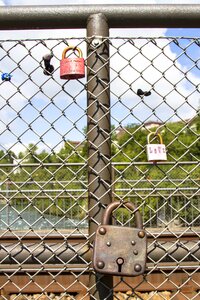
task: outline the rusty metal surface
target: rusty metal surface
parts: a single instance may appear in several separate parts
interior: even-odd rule
[[[129,202],[125,202],[121,204],[120,201],[115,201],[107,206],[103,215],[102,221],[102,225],[98,227],[96,232],[94,244],[93,249],[93,265],[95,270],[99,273],[116,275],[123,276],[137,276],[145,272],[147,253],[147,240],[145,231],[143,229],[142,218],[139,211],[133,203]],[[121,207],[131,210],[134,214],[135,220],[135,228],[126,227],[109,225],[112,215],[113,211]]]
[[[94,251],[93,262],[95,270],[100,273],[107,274],[111,274],[121,276],[137,276],[142,274],[145,272],[146,264],[147,250],[147,246],[146,235],[144,231],[140,229],[124,227],[107,225],[103,225],[98,228],[96,234],[96,238],[94,244]]]
[[[81,293],[86,296],[87,292],[89,283],[89,277],[88,273],[83,274],[85,275],[80,275],[78,282],[77,279],[77,275],[73,272],[74,273],[62,274],[57,276],[56,281],[52,282],[52,275],[43,274],[39,274],[34,277],[34,279],[30,280],[30,276],[27,274],[13,275],[12,280],[13,281],[9,281],[5,275],[0,275],[0,283],[3,288],[7,294],[26,293],[31,294],[37,293],[41,293],[44,289],[48,293],[52,292],[55,293],[60,293],[66,290],[70,293]],[[145,281],[142,280],[142,276],[132,278],[128,277],[124,277],[123,281],[118,277],[114,277],[114,291],[124,292],[133,289],[131,290],[146,292],[156,288],[157,291],[164,291],[162,290],[171,291],[177,294],[177,289],[184,289],[184,282],[187,287],[189,285],[194,291],[198,291],[199,287],[199,280],[200,272],[195,273],[192,271],[187,273],[177,270],[174,274],[169,271],[165,271],[164,273],[159,271],[152,273],[147,276]],[[169,278],[166,281],[166,275]]]
[[[76,239],[76,243],[68,242],[67,243],[57,239],[58,240],[42,242],[38,240],[33,242],[32,240],[24,241],[20,245],[17,240],[7,241],[2,241],[0,251],[0,270],[18,267],[19,264],[29,265],[31,269],[35,263],[38,269],[38,263],[43,264],[47,264],[50,266],[55,264],[58,266],[63,264],[66,265],[69,261],[72,266],[77,263],[86,264],[90,262],[92,257],[92,249],[89,250],[86,240],[83,243],[83,239]],[[161,236],[154,241],[151,237],[147,237],[148,242],[147,263],[153,262],[157,264],[166,262],[168,265],[176,261],[178,264],[188,262],[198,263],[200,259],[200,252],[199,237],[192,235],[182,237],[177,243],[175,238],[165,236]],[[123,229],[126,236],[128,231],[130,234],[134,229],[118,227],[114,226],[114,233],[119,240],[119,245],[124,245],[121,241],[122,235],[117,232]],[[107,238],[105,234],[100,237],[107,242]],[[106,229],[107,233],[110,229],[104,226],[99,227]],[[108,245],[105,249],[113,249]],[[137,238],[139,242],[142,239]],[[135,247],[133,244],[131,249]]]
[[[124,207],[129,209],[130,210],[131,210],[134,215],[135,221],[135,227],[142,229],[143,229],[143,226],[142,217],[138,209],[134,204],[130,202],[125,202],[115,201],[113,202],[107,206],[104,212],[102,219],[102,225],[108,225],[111,219],[112,213],[112,212],[118,208],[120,208]]]

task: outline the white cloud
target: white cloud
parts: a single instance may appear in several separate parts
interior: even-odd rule
[[[13,151],[17,156],[20,152],[24,152],[23,153],[28,151],[30,143],[31,144],[35,145],[35,140],[31,140],[27,143],[23,143],[17,142],[15,144],[11,143],[8,143],[4,144],[4,149],[8,149],[9,151]],[[55,153],[57,153],[63,148],[64,142],[61,142],[60,144],[55,147],[55,145],[50,143],[47,145],[40,143],[39,142],[37,146],[38,148],[36,152],[36,153],[40,153],[43,151],[49,153],[51,149],[54,149]]]
[[[85,137],[81,132],[87,121],[85,113],[86,105],[86,93],[84,86],[85,79],[80,82],[73,81],[65,82],[59,78],[59,70],[60,58],[65,45],[57,41],[46,41],[47,47],[38,41],[24,41],[26,47],[15,42],[6,42],[2,43],[5,50],[10,52],[2,61],[1,66],[5,71],[14,74],[10,82],[1,82],[0,87],[0,118],[1,144],[12,149],[17,153],[21,150],[22,144],[27,145],[31,142],[35,142],[41,149],[60,148],[64,139],[81,140]],[[187,66],[182,65],[177,58],[177,54],[170,48],[168,39],[156,39],[154,44],[150,39],[135,38],[130,40],[125,38],[111,39],[110,53],[111,57],[111,104],[112,122],[125,124],[158,119],[163,121],[179,118],[185,119],[193,116],[198,105],[198,92],[195,87],[199,82],[199,78],[195,72],[187,72],[187,78],[184,78],[184,74],[187,70]],[[44,75],[41,67],[42,57],[52,47],[54,56],[52,62],[56,70],[52,78]],[[138,88],[145,90],[151,90],[152,95],[142,101],[136,94]],[[164,36],[166,29],[160,29],[150,33],[159,36]],[[84,58],[87,54],[84,41],[80,46],[84,51]],[[142,36],[144,31],[137,29],[137,35]],[[76,39],[70,42],[81,42]],[[133,33],[130,29],[129,34]]]
[[[21,152],[25,152],[27,150],[28,144],[27,145],[19,143],[14,144],[14,146],[12,143],[8,143],[4,145],[5,149],[10,149],[8,150],[12,151],[17,155]]]
[[[114,78],[111,84],[113,112],[112,114],[113,122],[127,124],[127,123],[144,122],[148,120],[155,120],[166,121],[171,119],[176,120],[180,118],[185,119],[193,116],[198,106],[199,96],[199,91],[196,87],[200,80],[200,78],[192,72],[187,72],[190,68],[182,65],[179,61],[176,53],[171,50],[168,39],[159,39],[155,40],[156,44],[149,42],[145,39],[133,39],[134,46],[129,43],[123,43],[115,54],[115,48],[113,48],[113,59],[111,59],[112,77]],[[145,91],[151,91],[152,95],[141,100],[136,94],[139,88]]]

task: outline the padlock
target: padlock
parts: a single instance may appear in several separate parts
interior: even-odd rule
[[[50,64],[52,57],[53,59],[53,55],[54,54],[50,53],[43,56],[43,57],[45,68],[43,72],[44,74],[48,76],[52,75],[52,74],[54,70],[54,66]]]
[[[2,73],[1,77],[2,81],[11,81],[11,77],[13,76],[9,73]]]
[[[163,142],[161,135],[157,133],[151,132],[147,137],[147,143],[148,141],[147,148],[147,157],[148,161],[154,162],[159,161],[166,161],[167,159],[166,148]],[[150,137],[153,135],[159,139],[159,143],[157,144],[150,144]]]
[[[135,276],[143,274],[145,271],[146,266],[147,246],[147,240],[146,233],[143,228],[142,218],[140,212],[136,208],[131,202],[124,202],[123,206],[129,209],[134,212],[136,228],[119,226],[109,225],[110,218],[113,211],[115,209],[122,206],[118,200],[108,205],[103,216],[102,225],[98,226],[96,233],[94,242],[93,257],[93,266],[95,271],[99,273],[116,275],[123,276]]]
[[[82,56],[82,52],[80,48],[70,46],[66,48],[65,48],[62,54],[62,59],[60,62],[60,78],[63,79],[69,79],[67,80],[73,79],[77,79],[85,77],[85,71],[84,60]],[[79,56],[80,57],[74,56],[76,57],[66,57],[66,53],[70,50],[74,51],[73,52],[77,51]]]

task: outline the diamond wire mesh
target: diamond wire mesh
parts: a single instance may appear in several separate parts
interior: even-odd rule
[[[59,63],[63,49],[70,44],[81,48],[86,59],[87,39],[83,38],[7,41],[1,41],[0,54],[0,70],[12,74],[11,81],[2,81],[0,85],[0,117],[1,139],[0,162],[1,199],[0,220],[1,238],[16,240],[3,243],[0,251],[2,271],[6,278],[1,281],[1,289],[9,289],[9,285],[20,293],[28,293],[34,284],[38,292],[51,299],[50,291],[59,291],[58,299],[64,297],[77,298],[76,292],[81,290],[85,292],[79,298],[86,299],[90,290],[86,281],[82,279],[91,267],[91,261],[83,255],[89,238],[87,229],[88,212],[87,194],[88,190],[87,173],[87,80],[64,81],[59,78]],[[113,286],[119,290],[122,281],[129,292],[129,299],[144,298],[139,292],[152,291],[147,297],[152,300],[156,296],[167,299],[158,292],[167,288],[166,281],[174,285],[172,297],[183,296],[182,288],[189,283],[198,294],[199,251],[196,243],[185,243],[180,240],[185,234],[193,233],[195,240],[199,238],[199,154],[199,133],[200,127],[199,104],[199,38],[168,38],[110,38],[110,71],[112,163],[112,190],[113,200],[132,201],[139,207],[147,233],[151,239],[148,246],[148,260],[149,264],[147,274],[133,282],[122,279]],[[167,161],[163,163],[148,163],[146,153],[147,135],[152,132],[161,133],[167,150]],[[129,211],[121,209],[114,211],[114,217],[119,224],[132,225],[132,217]],[[52,52],[53,74],[45,77],[43,56]],[[80,244],[69,244],[67,240],[76,236],[85,241]],[[17,275],[24,272],[28,277],[28,281],[17,282]],[[161,274],[159,283],[152,279],[151,275],[158,270]],[[167,233],[174,237],[173,241],[158,240]],[[67,272],[72,276],[68,283],[61,278]],[[156,257],[152,252],[158,245],[162,251]],[[182,269],[181,285],[177,280],[176,273]],[[40,275],[48,273],[48,280],[42,283]],[[59,241],[46,243],[54,234]],[[176,251],[179,245],[184,250],[180,257]],[[31,235],[37,242],[29,241]],[[120,300],[120,295],[116,293],[115,298]],[[187,268],[192,263],[193,267]]]

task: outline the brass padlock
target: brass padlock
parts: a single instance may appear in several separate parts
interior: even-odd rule
[[[122,204],[118,201],[116,201],[108,205],[103,216],[102,225],[98,226],[94,242],[93,257],[93,266],[96,272],[105,274],[109,274],[123,276],[135,276],[143,274],[145,271],[146,266],[147,246],[147,240],[146,233],[143,228],[142,218],[140,213],[134,205],[130,202],[126,202]],[[123,206],[127,208],[134,212],[136,228],[125,227],[121,226],[115,226],[109,225],[110,218],[113,211],[115,209]]]

